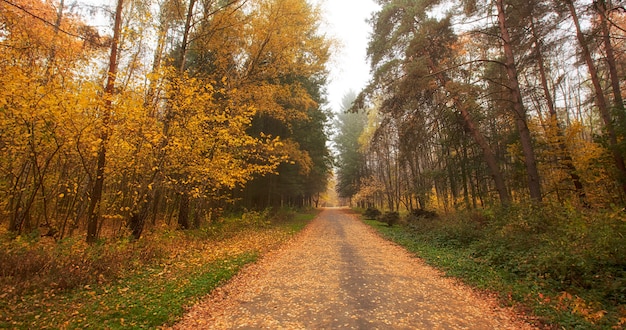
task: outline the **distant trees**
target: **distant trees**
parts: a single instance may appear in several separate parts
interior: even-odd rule
[[[337,133],[333,140],[338,153],[336,157],[337,173],[337,180],[336,189],[340,198],[346,198],[351,201],[354,196],[361,190],[362,180],[366,179],[365,166],[365,151],[359,142],[360,138],[367,126],[367,115],[362,112],[349,112],[356,97],[355,92],[349,92],[343,96],[341,107],[334,125],[337,131]]]
[[[281,195],[296,205],[310,204],[317,193],[324,191],[330,168],[323,93],[330,42],[316,30],[320,11],[303,0],[160,1],[157,5],[131,0],[117,2],[110,31],[98,31],[61,3],[42,2],[37,0],[9,0],[0,2],[0,80],[4,88],[0,91],[0,185],[2,221],[15,235],[41,230],[59,239],[84,228],[91,243],[103,234],[113,235],[127,230],[138,239],[146,226],[162,222],[184,228],[194,227],[230,206],[264,207],[278,203],[255,203],[254,181],[277,176],[294,184],[282,186]]]
[[[514,201],[573,203],[585,207],[624,203],[623,138],[624,109],[620,76],[624,62],[623,11],[611,2],[498,0],[465,2],[462,8],[445,1],[407,1],[380,0],[381,9],[371,19],[373,31],[368,50],[373,77],[369,85],[358,95],[353,110],[364,109],[378,116],[373,132],[361,135],[361,146],[369,151],[360,163],[370,185],[360,185],[355,193],[370,203],[393,210],[399,208],[470,208],[492,203],[507,204]],[[378,190],[385,198],[375,198],[371,190]]]

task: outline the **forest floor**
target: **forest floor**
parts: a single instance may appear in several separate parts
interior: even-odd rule
[[[86,244],[83,237],[72,237],[56,242],[48,238],[22,237],[13,238],[0,235],[0,329],[132,329],[147,328],[152,329],[170,326],[181,319],[187,310],[214,289],[234,276],[242,267],[288,242],[318,214],[318,210],[301,210],[300,212],[282,211],[272,214],[250,211],[243,215],[226,218],[193,230],[173,230],[166,227],[153,228],[137,241],[122,236],[105,239],[93,245]]]
[[[428,266],[402,248],[382,238],[347,209],[326,209],[305,228],[298,237],[282,248],[266,255],[257,263],[247,266],[227,284],[217,289],[203,301],[194,306],[174,329],[213,328],[217,329],[246,328],[298,329],[303,328],[327,329],[331,328],[404,329],[533,329],[514,310],[499,307],[495,298],[472,289]]]

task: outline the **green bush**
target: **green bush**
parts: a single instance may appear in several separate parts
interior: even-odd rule
[[[365,219],[372,220],[377,220],[381,213],[378,209],[370,207],[365,210],[363,214],[365,218]]]
[[[387,212],[382,216],[380,221],[386,223],[390,228],[400,220],[400,217],[398,212]]]
[[[414,209],[409,212],[409,213],[407,217],[407,223],[414,223],[422,221],[426,219],[433,219],[438,217],[438,216],[436,212],[422,209]]]

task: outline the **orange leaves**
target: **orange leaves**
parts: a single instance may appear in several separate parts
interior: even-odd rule
[[[248,263],[258,254],[275,248],[292,236],[289,227],[269,225],[266,212],[248,214],[245,220],[252,228],[242,229],[241,218],[214,228],[205,228],[192,233],[172,232],[164,228],[146,235],[144,240],[130,242],[126,239],[114,240],[91,246],[79,240],[67,240],[59,244],[49,244],[26,242],[20,238],[10,242],[0,240],[0,245],[8,258],[0,258],[4,270],[18,270],[15,266],[32,266],[33,273],[4,278],[0,286],[0,297],[3,303],[0,307],[1,320],[5,326],[26,328],[71,327],[114,327],[127,326],[156,328],[179,317],[188,306],[206,294],[212,288],[202,287],[191,291],[199,275],[206,274],[212,278],[222,273],[221,268],[236,269],[245,257]],[[16,291],[17,286],[30,290]],[[7,263],[9,257],[15,257],[11,264]]]
[[[538,296],[540,305],[552,305],[557,309],[561,311],[569,311],[582,317],[593,324],[597,324],[604,316],[607,312],[599,308],[599,303],[590,302],[585,300],[578,296],[575,296],[567,292],[561,292],[558,296],[552,297],[539,293]]]
[[[302,86],[298,84],[289,85],[285,84],[276,84],[262,83],[255,86],[246,86],[249,88],[244,92],[240,93],[242,102],[249,102],[253,103],[261,114],[267,115],[289,126],[295,121],[299,121],[308,120],[307,109],[317,106],[315,102]]]
[[[0,3],[0,21],[3,25],[3,37],[1,42],[3,47],[3,54],[10,58],[11,64],[21,67],[31,73],[40,75],[61,73],[69,75],[72,68],[71,63],[85,55],[85,50],[82,46],[83,42],[77,37],[81,34],[79,30],[84,29],[84,24],[74,17],[67,17],[59,22],[57,22],[58,9],[50,3],[37,0],[13,0]],[[54,26],[55,21],[58,25]]]

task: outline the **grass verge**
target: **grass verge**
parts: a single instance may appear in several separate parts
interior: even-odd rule
[[[534,322],[542,326],[567,329],[626,329],[626,263],[625,244],[626,224],[621,213],[598,211],[577,211],[548,206],[534,211],[526,208],[462,213],[431,220],[423,219],[400,226],[390,227],[384,223],[373,220],[364,220],[384,237],[401,245],[431,265],[476,288],[496,293],[503,304],[516,306],[529,314]]]
[[[0,276],[0,299],[0,328],[32,329],[37,328],[61,328],[132,329],[151,328],[172,324],[182,316],[186,310],[216,287],[236,274],[242,266],[255,260],[264,253],[277,247],[303,228],[317,213],[312,211],[307,213],[283,213],[256,224],[244,223],[237,225],[233,219],[215,227],[186,232],[172,231],[160,231],[146,237],[147,242],[126,242],[120,241],[103,243],[99,246],[84,246],[76,242],[78,249],[70,247],[59,248],[57,244],[34,242],[4,242],[3,246],[16,260],[22,258],[34,258],[39,261],[53,256],[60,260],[55,263],[51,261],[37,274],[20,279],[9,276]],[[117,250],[124,258],[114,258],[113,262],[122,262],[127,265],[116,269],[116,273],[102,273],[81,277],[81,281],[68,281],[72,287],[54,285],[61,269],[50,269],[59,265],[83,266],[93,273],[92,263],[80,260],[105,256],[92,262],[98,264],[111,262],[108,255]],[[161,246],[160,253],[148,260],[142,253],[156,249],[153,245]]]

